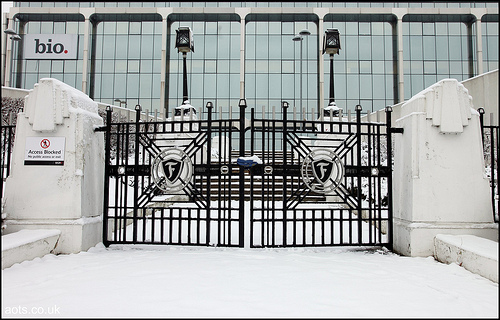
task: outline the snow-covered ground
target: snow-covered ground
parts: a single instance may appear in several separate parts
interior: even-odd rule
[[[107,248],[100,244],[86,252],[67,255],[50,255],[15,265],[2,271],[2,318],[19,317],[155,317],[171,318],[190,317],[285,317],[372,318],[411,317],[454,318],[499,318],[499,294],[498,285],[455,264],[448,265],[437,262],[432,258],[415,258],[398,256],[383,249],[349,248],[309,249],[255,249],[199,248],[167,246],[113,246]]]

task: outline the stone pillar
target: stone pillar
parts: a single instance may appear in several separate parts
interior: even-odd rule
[[[61,236],[55,249],[56,253],[76,253],[89,248],[102,241],[102,224],[104,165],[104,138],[102,134],[94,132],[94,128],[103,125],[103,120],[98,114],[98,104],[80,91],[67,85],[57,79],[43,78],[39,82],[25,99],[24,111],[18,114],[15,142],[13,149],[11,173],[5,184],[4,206],[6,233],[10,233],[25,229],[57,229],[61,231]]]
[[[445,79],[426,89],[413,97],[402,106],[400,119],[396,120],[396,126],[404,129],[404,134],[395,134],[393,196],[394,194],[394,250],[399,253],[411,256],[432,256],[435,234],[471,234],[498,241],[498,229],[493,220],[489,182],[485,174],[479,115],[472,107],[472,98],[465,87],[454,79]]]

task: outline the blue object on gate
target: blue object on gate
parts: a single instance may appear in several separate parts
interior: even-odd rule
[[[237,164],[245,168],[250,168],[259,163],[252,159],[246,159],[238,158],[237,160]]]

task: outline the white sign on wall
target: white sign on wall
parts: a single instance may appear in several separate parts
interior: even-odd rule
[[[78,45],[78,35],[74,34],[26,34],[24,37],[24,59],[49,59],[53,60],[62,59],[77,59]]]
[[[26,137],[25,154],[24,165],[64,165],[65,143],[65,137]]]

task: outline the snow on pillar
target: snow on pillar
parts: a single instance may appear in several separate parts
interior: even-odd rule
[[[472,98],[465,87],[454,79],[445,79],[424,90],[413,97],[402,106],[401,118],[396,121],[396,127],[404,128],[404,134],[395,134],[393,191],[394,201],[394,251],[411,256],[433,256],[433,242],[435,234],[471,234],[498,241],[498,230],[493,220],[489,182],[485,172],[479,115],[472,107]]]
[[[18,114],[15,141],[13,149],[11,172],[5,183],[4,205],[6,233],[10,233],[25,229],[57,229],[61,231],[61,236],[56,247],[56,253],[76,253],[89,248],[102,241],[102,222],[104,167],[104,138],[102,133],[94,133],[94,127],[103,125],[103,119],[99,116],[97,103],[80,91],[56,79],[44,78],[39,81],[25,99],[24,111]]]

